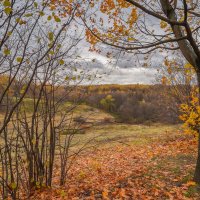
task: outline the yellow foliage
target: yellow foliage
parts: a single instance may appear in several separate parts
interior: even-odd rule
[[[196,186],[196,183],[193,181],[189,181],[185,184],[188,186]]]
[[[103,199],[108,200],[109,199],[108,195],[108,191],[106,190],[105,189],[102,193],[102,195]]]
[[[98,43],[98,39],[93,35],[89,29],[87,29],[86,32],[86,40],[93,45],[97,44]],[[97,30],[95,29],[91,31],[95,32],[93,33],[97,33]]]
[[[85,179],[87,175],[86,174],[84,171],[80,171],[80,173],[78,175],[78,179],[81,180]]]
[[[200,123],[200,108],[198,94],[198,90],[194,88],[191,93],[190,98],[190,102],[187,104],[182,104],[180,107],[181,115],[178,117],[184,122],[183,126],[185,133],[195,134],[195,136],[198,132],[199,127]]]
[[[167,23],[165,21],[161,21],[160,23],[160,27],[163,29],[165,29],[167,27]]]
[[[131,14],[129,18],[129,26],[132,27],[135,22],[136,22],[138,18],[137,9],[136,8],[132,9],[132,10]]]
[[[161,82],[162,80],[162,84],[165,85],[166,85],[168,80],[167,79],[165,76],[163,76]]]
[[[170,62],[166,59],[164,61],[164,65],[168,67],[169,65],[170,67]]]
[[[102,4],[101,5],[100,9],[102,13],[105,13],[110,11],[114,9],[115,8],[115,4],[113,0],[104,0]]]
[[[122,8],[128,8],[131,4],[123,0],[117,0],[118,5]]]

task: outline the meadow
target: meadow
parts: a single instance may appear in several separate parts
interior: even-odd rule
[[[126,122],[120,121],[118,117],[111,110],[99,107],[94,107],[83,102],[75,105],[69,101],[65,101],[61,108],[63,110],[67,110],[73,107],[72,112],[68,113],[74,123],[70,122],[69,128],[59,134],[59,144],[64,146],[66,141],[70,141],[67,153],[68,154],[67,165],[67,178],[64,185],[59,186],[61,173],[60,168],[60,148],[56,149],[55,156],[55,163],[53,169],[52,185],[49,188],[44,185],[37,185],[31,195],[30,199],[115,199],[136,199],[140,200],[153,199],[175,199],[179,200],[188,199],[199,199],[199,186],[193,181],[193,177],[196,160],[197,138],[193,135],[184,133],[184,131],[181,123],[163,123],[143,120],[143,123]],[[31,118],[34,111],[34,100],[30,97],[24,99],[21,113],[25,112],[29,123],[31,124]],[[55,118],[55,123],[63,119],[59,113]],[[43,100],[39,105],[39,110],[42,110]],[[104,98],[109,94],[104,91]],[[3,113],[0,114],[1,120],[3,119]],[[41,143],[38,148],[42,148]],[[41,129],[39,124],[39,130]]]
[[[59,173],[57,170],[53,179],[53,184],[51,189],[45,188],[39,188],[36,192],[32,199],[102,199],[136,199],[141,200],[152,199],[175,199],[179,200],[188,199],[199,199],[199,186],[192,181],[196,159],[197,140],[194,136],[183,133],[181,124],[172,125],[168,124],[154,123],[148,125],[142,124],[138,124],[118,123],[113,120],[113,116],[101,110],[95,109],[85,105],[80,105],[77,109],[77,113],[88,117],[85,123],[93,121],[93,126],[87,127],[84,133],[75,135],[71,150],[75,152],[79,149],[84,148],[73,162],[68,174],[68,179],[66,185],[61,187],[56,187],[59,183]],[[59,168],[59,164],[56,164],[55,168]],[[91,109],[94,114],[91,116]]]

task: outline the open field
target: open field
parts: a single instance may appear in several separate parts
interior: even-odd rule
[[[199,199],[198,187],[192,181],[192,176],[195,164],[196,148],[196,140],[191,136],[183,134],[180,126],[156,124],[148,126],[142,125],[116,124],[103,124],[89,129],[85,134],[77,136],[82,144],[95,136],[96,140],[92,140],[90,144],[93,148],[86,151],[81,154],[74,163],[72,169],[69,173],[68,181],[65,187],[61,188],[54,187],[57,185],[58,177],[54,176],[54,185],[51,190],[41,189],[33,199],[39,198],[46,199],[124,199],[177,199],[181,200],[186,199]],[[59,171],[55,174],[59,175]]]
[[[80,199],[131,199],[146,200],[150,199],[154,200],[177,199],[175,200],[193,199],[198,200],[200,195],[198,186],[192,180],[195,164],[196,156],[197,142],[194,136],[184,134],[181,125],[174,125],[154,123],[148,125],[142,124],[134,124],[116,123],[113,116],[105,112],[89,106],[82,104],[75,108],[73,115],[74,118],[83,117],[85,121],[82,125],[89,124],[82,134],[74,134],[70,150],[72,154],[82,148],[83,149],[73,162],[68,174],[67,184],[61,187],[59,185],[60,172],[55,170],[52,187],[48,189],[45,187],[38,188],[35,192],[31,199]],[[32,101],[28,100],[29,104],[25,104],[26,109],[30,109]],[[59,162],[55,162],[55,169],[59,168]],[[65,107],[72,106],[68,102]]]

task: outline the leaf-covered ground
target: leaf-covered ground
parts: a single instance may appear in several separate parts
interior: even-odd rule
[[[42,188],[36,192],[32,199],[104,199],[129,199],[146,200],[150,199],[154,200],[158,199],[159,200],[172,199],[176,200],[193,199],[200,199],[199,187],[192,181],[192,175],[194,170],[197,144],[195,139],[191,136],[185,135],[174,128],[159,134],[155,134],[146,141],[142,143],[134,143],[134,139],[142,141],[149,136],[151,132],[141,135],[136,134],[137,138],[132,137],[125,140],[121,139],[118,143],[93,149],[90,150],[81,154],[71,168],[66,186],[61,188],[59,186],[59,171],[56,172],[54,179],[54,186],[50,189]],[[127,130],[122,128],[122,132]],[[126,125],[128,130],[130,127]]]

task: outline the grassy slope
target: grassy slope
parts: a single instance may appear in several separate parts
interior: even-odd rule
[[[87,130],[85,134],[75,136],[75,150],[84,145],[87,141],[91,140],[88,147],[95,146],[92,150],[90,149],[79,156],[73,167],[73,171],[69,173],[69,183],[62,190],[58,189],[51,191],[47,190],[46,194],[42,189],[41,193],[37,192],[37,196],[32,197],[36,200],[41,194],[44,199],[54,198],[61,199],[92,199],[93,197],[96,199],[106,197],[109,199],[129,199],[133,197],[137,199],[200,199],[197,191],[197,187],[190,183],[194,169],[196,152],[196,144],[192,137],[183,134],[180,126],[174,125],[153,124],[148,126],[144,125],[119,124],[113,123],[107,124],[103,123],[104,118],[114,118],[102,111],[81,104],[75,111],[75,116],[84,116],[89,122],[101,122]],[[55,177],[55,184],[58,185],[57,181],[59,177]],[[32,103],[28,100],[28,104]]]
[[[95,136],[97,140],[92,140],[89,146],[95,146],[95,148],[90,149],[79,156],[73,166],[69,174],[68,182],[66,186],[59,189],[47,190],[37,193],[37,198],[41,195],[47,199],[52,195],[59,199],[135,199],[142,200],[146,199],[159,200],[175,199],[177,200],[192,199],[199,200],[199,196],[198,187],[192,181],[192,177],[194,170],[197,144],[193,137],[188,135],[183,134],[180,126],[154,124],[149,126],[141,125],[117,124],[102,124],[91,128],[83,135],[77,135],[76,141],[78,140],[81,142],[75,147],[78,148],[87,141]],[[58,186],[58,177],[55,175],[54,183]]]
[[[84,154],[84,160],[80,157],[79,163],[85,163],[85,158],[90,162],[97,162],[106,172],[109,168],[109,172],[102,173],[101,176],[105,176],[104,184],[98,173],[94,173],[93,176],[97,176],[100,182],[99,187],[103,184],[102,191],[108,190],[108,198],[119,198],[119,195],[114,197],[113,191],[120,193],[117,189],[119,184],[124,181],[125,186],[122,185],[125,200],[129,198],[134,194],[137,199],[188,199],[199,199],[198,186],[194,186],[192,182],[192,176],[194,171],[196,152],[196,143],[192,136],[183,134],[180,126],[156,124],[150,126],[121,124],[112,124],[108,125],[103,125],[90,129],[85,136],[81,136],[84,142],[95,135],[100,137],[95,141],[100,146],[91,154]],[[79,168],[78,172],[80,176],[84,176],[82,181],[86,185],[85,187],[90,191],[92,186],[87,188],[87,182],[93,180],[88,171],[88,166],[83,164],[84,168]],[[118,179],[106,177],[110,173],[114,173],[119,170]],[[124,159],[126,158],[131,160],[136,158],[136,164],[128,162]],[[138,168],[138,163],[143,171],[137,172]],[[110,163],[110,159],[111,157],[115,159],[114,163]],[[120,176],[119,174],[125,172],[126,175]],[[114,165],[110,169],[110,164]],[[134,191],[134,186],[138,189]],[[109,187],[105,186],[110,183]],[[131,168],[127,167],[131,164]],[[93,171],[93,167],[89,166]],[[79,193],[80,196],[85,195]],[[142,177],[137,178],[138,175]],[[79,180],[81,178],[77,176]]]

